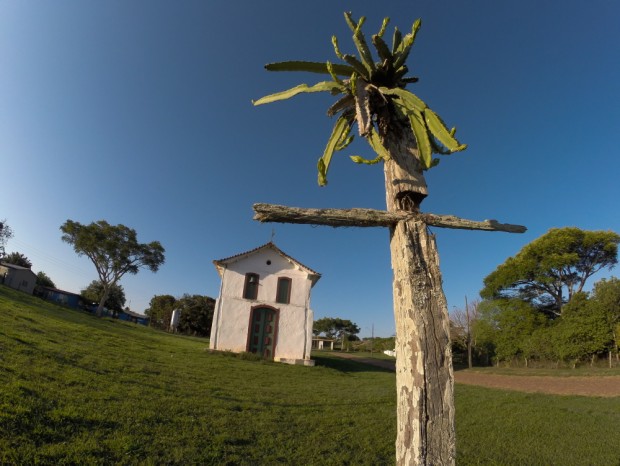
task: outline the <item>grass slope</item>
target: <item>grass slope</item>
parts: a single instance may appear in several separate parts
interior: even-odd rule
[[[53,305],[0,286],[0,464],[267,464],[376,465],[393,464],[395,429],[395,374],[357,363],[320,356],[316,368],[283,365],[206,352],[206,340],[170,335],[128,323],[102,319]],[[620,398],[604,399],[523,394],[456,385],[458,464],[620,464]]]
[[[262,464],[277,463],[300,464],[384,464],[392,461],[395,426],[393,374],[344,361],[320,361],[325,367],[311,368],[253,361],[207,353],[205,340],[174,336],[132,324],[97,318],[50,304],[0,286],[0,463],[93,463]]]

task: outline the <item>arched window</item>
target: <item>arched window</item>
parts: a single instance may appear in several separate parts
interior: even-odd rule
[[[255,300],[257,299],[259,280],[259,275],[254,273],[247,273],[245,276],[245,281],[243,295],[245,299]]]

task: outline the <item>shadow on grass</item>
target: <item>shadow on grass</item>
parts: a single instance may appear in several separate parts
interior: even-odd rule
[[[393,373],[394,371],[389,369],[368,364],[350,359],[346,359],[321,355],[313,355],[312,359],[316,361],[316,366],[321,367],[325,367],[346,373],[349,372],[378,372]]]
[[[66,442],[71,438],[90,432],[103,430],[111,433],[119,429],[121,425],[117,422],[72,415],[63,415],[58,412],[58,404],[55,400],[45,397],[36,390],[23,386],[13,387],[14,402],[10,405],[17,408],[7,410],[4,414],[3,425],[0,426],[0,436],[3,429],[10,431],[11,435],[19,437],[25,442],[37,445],[52,443]]]

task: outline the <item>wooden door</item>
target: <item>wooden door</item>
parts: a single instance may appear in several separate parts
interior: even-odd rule
[[[277,311],[274,309],[263,307],[252,309],[251,321],[251,325],[249,338],[248,351],[271,359],[274,357],[276,330],[277,324]]]

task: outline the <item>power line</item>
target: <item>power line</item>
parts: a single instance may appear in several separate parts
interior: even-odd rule
[[[27,248],[29,256],[33,256],[43,261],[51,264],[68,272],[82,276],[86,275],[90,275],[92,271],[87,271],[77,266],[62,259],[60,259],[36,247],[17,239],[13,238],[11,242],[16,244],[22,248]]]

